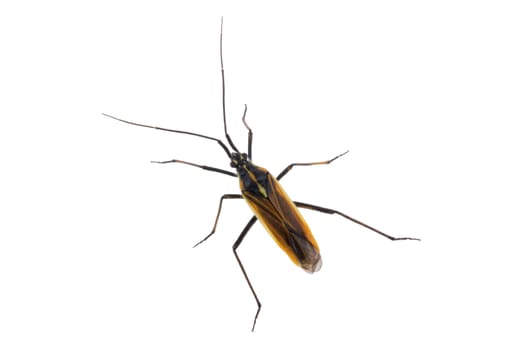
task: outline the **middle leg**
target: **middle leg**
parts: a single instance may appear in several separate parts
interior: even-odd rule
[[[348,151],[345,152],[329,160],[325,161],[316,162],[304,163],[293,163],[287,166],[276,178],[278,180],[282,179],[294,166],[304,166],[321,165],[328,164],[348,153]]]
[[[221,198],[217,214],[211,233],[209,234],[204,238],[193,246],[194,249],[196,247],[205,241],[211,236],[214,234],[217,226],[219,217],[221,212],[223,200],[226,199],[241,199],[242,197],[241,195],[237,194],[224,194]]]

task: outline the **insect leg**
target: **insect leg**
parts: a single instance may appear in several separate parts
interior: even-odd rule
[[[325,161],[316,162],[304,163],[293,163],[287,166],[275,179],[279,180],[285,176],[294,166],[304,166],[321,165],[328,164],[348,153],[348,151],[345,152],[329,160]]]
[[[193,163],[185,161],[174,159],[173,160],[163,161],[150,161],[153,163],[163,164],[172,163],[179,163],[188,165],[200,168],[204,170],[215,172],[235,177],[238,177],[235,173],[225,170],[217,168],[204,165],[200,165]]]
[[[242,121],[245,127],[247,128],[248,132],[248,157],[251,161],[252,157],[252,148],[253,134],[251,129],[248,125],[245,120],[247,110],[247,106],[245,103],[245,108],[244,113],[242,119]]]
[[[372,227],[364,223],[345,214],[335,210],[318,206],[300,202],[294,202],[297,207],[306,209],[313,210],[328,214],[336,214],[341,216],[360,225],[373,231],[391,240],[416,240],[420,241],[420,238],[402,237],[395,237],[391,236]]]
[[[244,238],[253,225],[258,219],[254,216],[253,216],[243,230],[235,242],[232,247],[234,254],[241,269],[244,276],[253,295],[256,301],[258,308],[253,321],[252,332],[254,331],[255,326],[257,318],[259,314],[261,308],[261,304],[250,281],[241,261],[237,253],[237,249],[242,242]]]
[[[216,227],[217,226],[219,217],[221,212],[223,200],[226,199],[241,199],[242,197],[241,195],[237,194],[224,194],[221,198],[216,218],[211,233],[209,234],[204,238],[193,246],[194,249],[196,247],[208,239],[211,235],[215,233]]]

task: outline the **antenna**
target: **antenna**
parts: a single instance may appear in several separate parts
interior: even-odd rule
[[[222,51],[223,43],[223,18],[221,15],[221,20],[220,43],[220,59],[221,65],[222,87],[222,102],[223,118],[224,130],[225,136],[229,144],[235,152],[240,153],[236,146],[234,144],[232,140],[227,131],[226,115],[225,98],[225,78],[223,60],[223,49]]]

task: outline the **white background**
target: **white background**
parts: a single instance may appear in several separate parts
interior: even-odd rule
[[[192,8],[167,2],[94,1],[87,3],[44,1],[0,5],[0,150],[2,163],[0,209],[0,349],[255,349],[286,348],[395,349],[524,348],[523,254],[524,162],[524,11],[513,1],[442,1],[426,6],[417,1],[324,3],[320,9],[309,4],[194,2]],[[221,194],[238,192],[236,179],[177,164],[159,165],[148,162],[176,158],[228,169],[228,159],[214,142],[126,125],[101,116],[101,111],[134,121],[222,137],[218,43],[221,14],[225,16],[224,47],[229,125],[232,137],[240,148],[246,148],[246,133],[240,121],[244,103],[249,104],[248,120],[254,131],[254,161],[276,174],[290,162],[322,161],[349,149],[349,154],[328,166],[293,169],[282,182],[293,199],[335,208],[397,236],[418,236],[423,242],[392,242],[341,218],[312,212],[304,212],[322,250],[325,265],[319,273],[310,276],[292,264],[257,223],[238,251],[263,304],[255,334],[249,331],[256,306],[230,249],[251,214],[242,200],[226,201],[216,235],[198,249],[191,246],[210,232]]]

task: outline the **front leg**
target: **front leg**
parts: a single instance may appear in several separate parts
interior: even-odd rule
[[[204,165],[201,165],[185,161],[174,159],[166,161],[151,161],[151,163],[163,164],[172,163],[179,163],[184,164],[202,169],[208,171],[216,172],[234,177],[237,177],[236,173],[235,173],[225,170],[213,167]]]

